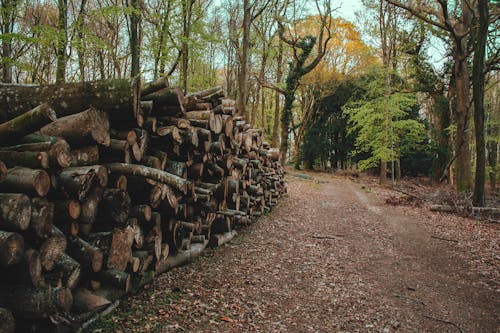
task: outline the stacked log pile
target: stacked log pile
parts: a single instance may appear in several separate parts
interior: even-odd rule
[[[54,323],[76,323],[88,313],[109,305],[118,297],[145,284],[155,275],[182,263],[201,252],[207,245],[218,246],[234,237],[236,228],[249,224],[277,203],[278,198],[286,191],[283,180],[284,171],[278,161],[279,152],[265,143],[262,130],[252,128],[243,118],[236,115],[235,101],[225,98],[221,86],[184,96],[178,90],[170,88],[162,80],[142,86],[136,81],[117,80],[41,87],[33,86],[0,85],[0,181],[0,317],[0,331],[11,332],[14,318],[19,322],[42,319]]]

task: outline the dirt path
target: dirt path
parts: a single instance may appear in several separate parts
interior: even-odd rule
[[[383,195],[375,193],[365,185],[348,180],[315,173],[313,181],[289,177],[289,193],[278,209],[244,231],[230,244],[214,251],[209,251],[193,263],[162,275],[146,290],[124,302],[117,311],[93,326],[93,331],[224,332],[335,332],[339,331],[386,332],[500,332],[499,251],[500,228],[496,225],[431,213],[425,208],[392,207],[383,204]]]

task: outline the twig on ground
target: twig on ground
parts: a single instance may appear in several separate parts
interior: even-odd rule
[[[451,325],[458,329],[458,331],[462,333],[464,332],[461,327],[456,324],[453,322],[446,320],[441,319],[426,315],[424,315],[424,317],[432,320],[440,322]]]
[[[399,298],[405,300],[409,300],[422,305],[425,306],[427,305],[423,302],[423,301],[409,297],[402,295],[397,294],[393,294],[394,297]]]
[[[325,236],[311,236],[311,238],[318,239],[330,239],[335,240],[335,239],[344,237],[344,235],[337,234],[339,235]]]
[[[445,238],[432,235],[429,237],[436,239],[445,241],[454,242],[458,243],[459,242],[458,240]]]

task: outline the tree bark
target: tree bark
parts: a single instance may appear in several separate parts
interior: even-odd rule
[[[56,121],[41,128],[39,132],[43,135],[49,135],[64,138],[69,144],[82,146],[91,143],[96,143],[105,146],[109,146],[110,142],[109,125],[109,119],[107,113],[94,108],[90,108],[85,111],[60,118]]]
[[[16,286],[6,289],[0,290],[0,305],[7,307],[17,316],[28,319],[33,319],[46,318],[59,311],[65,312],[69,312],[73,301],[71,292],[68,288],[34,287],[26,288],[26,286]]]
[[[69,238],[68,245],[68,254],[73,258],[79,262],[83,267],[89,267],[92,271],[97,272],[101,270],[103,263],[103,255],[102,251],[98,248],[91,245],[82,239],[78,237]]]
[[[473,200],[474,205],[483,207],[485,202],[486,158],[485,129],[484,122],[485,116],[484,97],[485,73],[484,75],[485,59],[485,54],[488,32],[489,19],[488,4],[488,0],[477,0],[477,10],[479,13],[479,18],[478,22],[479,26],[475,34],[475,46],[473,60],[472,78],[473,90],[474,112],[474,119],[476,142],[476,163],[475,182]]]
[[[10,266],[21,262],[23,258],[24,252],[24,239],[20,234],[11,232],[3,231],[0,230],[0,266]]]
[[[21,137],[36,131],[45,125],[56,120],[57,116],[55,112],[46,102],[33,109],[10,120],[0,124],[0,140],[4,146],[8,142],[13,142],[20,139]]]
[[[0,150],[0,159],[4,162],[6,166],[11,168],[18,166],[35,169],[48,169],[50,166],[49,160],[50,161],[48,153],[44,152],[30,151],[25,151],[21,152],[15,151],[4,151]]]
[[[4,122],[22,114],[44,103],[48,103],[56,112],[59,117],[81,112],[87,109],[92,105],[98,106],[101,111],[120,114],[123,119],[138,119],[139,114],[140,92],[140,84],[138,80],[108,80],[106,81],[100,81],[77,83],[66,83],[58,85],[33,86],[27,85],[0,84],[0,121]]]
[[[49,191],[51,184],[50,178],[46,171],[42,170],[19,167],[15,167],[8,170],[8,174],[4,182],[0,184],[0,191],[4,192],[19,193],[24,193],[35,196],[45,196]]]

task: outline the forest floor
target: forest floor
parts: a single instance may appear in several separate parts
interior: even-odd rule
[[[500,224],[479,221],[454,215],[430,212],[427,202],[388,205],[402,194],[380,186],[375,180],[365,177],[357,178],[320,173],[294,174],[287,175],[289,193],[275,210],[244,230],[229,244],[218,249],[205,251],[203,255],[190,264],[173,270],[158,277],[144,290],[128,298],[111,314],[101,319],[91,327],[90,332],[340,332],[500,332]]]

